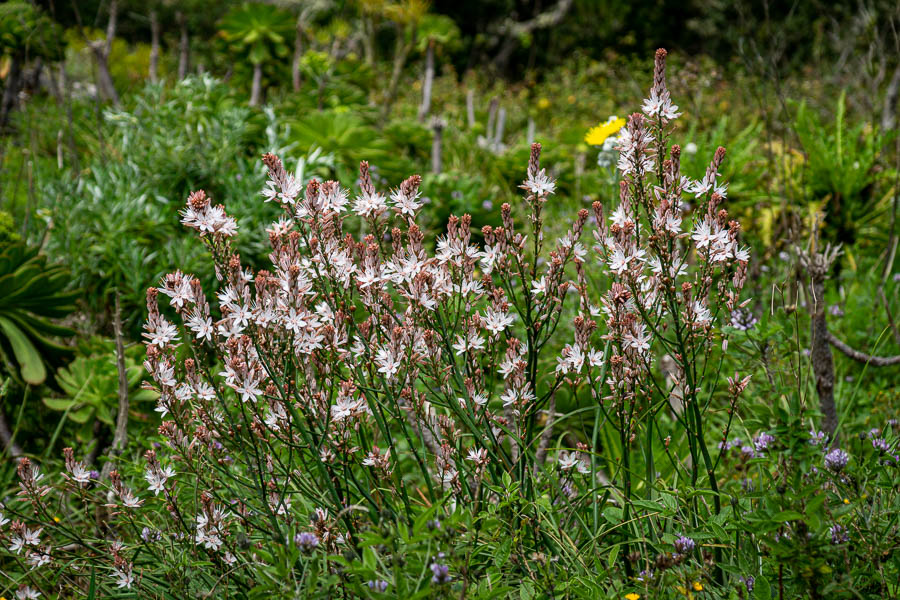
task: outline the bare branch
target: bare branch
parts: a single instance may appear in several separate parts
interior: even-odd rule
[[[869,355],[854,349],[847,344],[836,337],[829,331],[827,337],[829,343],[851,359],[878,367],[890,366],[900,364],[900,355],[884,357],[874,356]]]
[[[118,295],[116,295],[114,319],[113,323],[116,347],[116,362],[118,374],[118,411],[114,436],[108,454],[110,458],[117,456],[122,452],[127,444],[127,436],[129,405],[127,372],[126,371],[120,307]],[[113,467],[113,460],[108,460],[103,467],[101,477],[105,479]]]

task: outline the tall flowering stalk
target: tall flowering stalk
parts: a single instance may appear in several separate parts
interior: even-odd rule
[[[70,451],[62,487],[72,503],[103,504],[109,535],[89,542],[65,538],[66,527],[56,528],[57,541],[114,557],[107,569],[115,585],[154,593],[161,588],[146,557],[167,556],[173,547],[221,566],[227,586],[253,587],[252,569],[275,559],[286,544],[307,558],[320,551],[360,555],[362,533],[382,521],[411,527],[425,503],[449,514],[461,503],[477,511],[515,488],[522,493],[521,509],[509,512],[523,553],[597,553],[602,501],[621,505],[626,523],[634,512],[634,482],[643,460],[643,487],[652,501],[655,488],[654,449],[664,449],[675,470],[685,470],[692,485],[710,487],[718,513],[716,462],[708,450],[706,411],[721,407],[731,415],[747,380],[732,379],[724,408],[712,401],[727,341],[717,324],[730,321],[746,277],[748,254],[738,243],[740,228],[723,207],[727,190],[718,173],[726,151],[717,150],[703,179],[696,182],[679,173],[680,147],[668,144],[672,121],[679,117],[665,84],[665,51],[659,50],[651,93],[621,135],[619,201],[594,205],[593,245],[583,240],[591,211],[580,209],[562,239],[546,240],[544,210],[557,188],[540,161],[541,145],[533,144],[522,189],[524,218],[504,203],[499,225],[482,227],[483,244],[474,243],[471,216],[451,217],[432,252],[418,224],[421,178],[414,175],[386,194],[374,188],[367,163],[361,163],[358,190],[353,194],[334,181],[311,181],[304,189],[274,154],[262,157],[269,176],[262,198],[280,204],[284,214],[268,228],[271,268],[254,271],[235,252],[236,221],[202,191],[191,193],[181,219],[206,245],[215,264],[219,288],[205,291],[194,276],[176,270],[147,292],[146,367],[159,400],[161,448],[147,451],[141,477],[112,472],[108,481],[94,481]],[[551,447],[557,430],[556,394],[564,385],[596,407],[593,435],[568,448]],[[609,422],[618,431],[622,458],[612,486],[600,475],[598,431]],[[49,509],[30,467],[21,469],[23,494],[38,516]],[[690,458],[670,455],[669,449],[673,418],[688,445]],[[675,362],[669,384],[660,378],[655,360],[666,352]],[[449,566],[434,559],[434,585],[454,580]],[[572,317],[572,336],[557,354],[560,321]],[[328,569],[313,559],[298,558],[290,569]],[[21,523],[16,530],[21,547],[38,535]],[[72,552],[72,579],[90,559]],[[551,523],[540,516],[546,498],[559,514]]]
[[[686,436],[691,460],[671,459],[674,470],[687,469],[692,486],[697,486],[702,466],[713,495],[715,513],[721,511],[715,463],[708,449],[705,412],[710,408],[728,339],[715,327],[740,306],[739,296],[746,279],[749,251],[739,246],[740,223],[730,219],[724,205],[728,186],[718,179],[726,149],[718,147],[702,180],[693,181],[680,172],[680,146],[668,144],[673,121],[679,117],[678,107],[672,103],[665,79],[665,49],[656,52],[653,86],[641,112],[630,116],[619,146],[620,202],[606,220],[601,202],[593,204],[598,224],[595,250],[607,267],[613,281],[600,300],[606,327],[604,337],[610,345],[608,380],[590,382],[606,416],[618,429],[623,456],[622,470],[626,520],[628,516],[634,470],[631,448],[639,434],[644,435],[645,487],[652,498],[656,478],[653,458],[654,426],[668,407]],[[673,358],[667,383],[660,380],[653,365],[654,349]],[[736,399],[749,380],[732,381],[728,426]],[[713,351],[718,342],[722,351],[716,365]]]

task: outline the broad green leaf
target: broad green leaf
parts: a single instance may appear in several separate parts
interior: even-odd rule
[[[790,510],[786,510],[776,513],[773,517],[773,519],[778,522],[784,522],[798,520],[802,520],[804,517],[804,515],[796,511]]]
[[[23,380],[32,385],[40,385],[45,381],[47,374],[45,367],[38,351],[24,333],[8,319],[0,316],[0,328],[8,339],[20,368],[20,372]]]

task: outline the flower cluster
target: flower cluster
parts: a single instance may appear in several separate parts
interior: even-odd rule
[[[66,485],[85,504],[101,496],[109,534],[90,551],[108,558],[109,584],[155,595],[157,582],[141,575],[152,552],[178,548],[219,567],[232,586],[253,586],[251,569],[285,553],[266,551],[267,545],[290,546],[311,565],[317,552],[362,554],[361,537],[380,522],[413,524],[420,503],[451,513],[454,505],[495,503],[513,483],[535,508],[543,494],[562,512],[561,522],[598,523],[598,485],[616,465],[611,459],[598,466],[598,433],[606,424],[617,433],[622,467],[617,498],[627,523],[634,508],[631,478],[643,456],[634,450],[636,436],[650,430],[648,447],[667,454],[674,434],[691,450],[690,460],[672,460],[688,482],[712,489],[715,512],[720,511],[716,465],[710,455],[703,420],[719,372],[704,363],[729,340],[721,325],[738,320],[750,253],[739,242],[741,228],[725,208],[727,187],[719,178],[725,150],[717,149],[702,180],[694,181],[680,172],[680,146],[668,144],[671,122],[679,116],[665,83],[665,51],[657,55],[653,86],[641,112],[630,115],[618,139],[620,183],[615,201],[580,210],[558,240],[548,237],[543,210],[558,188],[550,170],[541,165],[541,144],[532,145],[522,190],[526,217],[517,221],[510,203],[500,206],[501,223],[477,228],[469,215],[451,217],[433,245],[419,225],[421,177],[413,175],[388,192],[376,191],[367,162],[361,163],[356,194],[334,181],[310,181],[305,189],[274,154],[262,156],[269,175],[262,197],[281,206],[282,216],[267,229],[270,265],[255,269],[235,251],[236,220],[200,190],[189,195],[181,221],[200,236],[214,262],[218,289],[206,290],[195,276],[176,269],[147,291],[145,387],[156,391],[161,446],[145,452],[142,473],[109,472],[108,480],[96,477],[66,449]],[[593,405],[594,437],[581,437],[557,421],[556,400],[562,387]],[[19,465],[20,495],[42,513],[48,490],[37,467],[24,458]],[[14,521],[13,550],[51,559],[40,528]],[[457,576],[451,553],[440,552],[429,562],[433,585],[451,584]],[[731,416],[750,379],[736,375],[728,380],[726,409]],[[695,541],[682,535],[674,542],[679,564],[692,560]],[[597,533],[589,528],[571,536],[576,546],[590,546]],[[764,453],[775,440],[765,433],[754,440],[753,453]],[[662,379],[656,361],[665,354],[673,365]],[[368,588],[383,593],[391,582],[373,577]],[[545,543],[535,534],[533,552],[545,561]],[[629,565],[642,559],[637,548],[625,547]],[[74,564],[71,577],[84,577]]]
[[[847,465],[850,458],[847,452],[839,448],[836,448],[825,455],[824,460],[824,464],[827,469],[835,473],[840,473]]]

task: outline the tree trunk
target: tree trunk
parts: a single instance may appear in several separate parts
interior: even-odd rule
[[[61,62],[58,67],[59,73],[60,85],[64,100],[66,112],[66,135],[73,172],[77,173],[80,168],[78,153],[73,134],[74,126],[74,122],[71,98],[71,93],[68,76],[65,67],[65,62]]]
[[[262,77],[262,63],[255,63],[253,67],[253,76],[251,94],[249,105],[254,107],[259,105],[261,99]]]
[[[180,30],[179,53],[178,76],[178,80],[183,80],[187,75],[189,70],[190,54],[190,45],[189,34],[186,17],[182,12],[178,12],[176,15]]]
[[[400,78],[407,58],[412,46],[412,42],[408,43],[403,42],[404,32],[399,31],[395,49],[392,71],[382,111],[381,118],[382,122],[386,121],[395,99]]]
[[[159,78],[158,71],[158,66],[160,50],[160,27],[157,10],[153,9],[150,13],[151,39],[151,48],[149,62],[149,78],[152,83],[157,83]]]
[[[57,80],[57,76],[52,63],[47,68],[47,81],[49,90],[54,99],[56,105],[61,106],[64,100],[59,83]]]
[[[41,85],[40,79],[44,68],[43,60],[41,58],[37,58],[33,67],[23,79],[24,89],[29,97],[32,96],[40,89]]]
[[[493,144],[495,151],[499,148],[502,143],[504,133],[506,117],[506,109],[502,107],[499,110],[496,128],[493,140]]]
[[[95,61],[97,62],[98,89],[104,98],[111,101],[116,107],[120,106],[120,100],[109,71],[108,62],[108,56],[98,46],[94,50]]]
[[[64,167],[64,162],[63,141],[64,137],[63,130],[59,128],[57,136],[57,165],[60,172]]]
[[[106,31],[106,39],[101,43],[94,43],[90,45],[92,49],[97,67],[98,89],[103,97],[112,102],[116,107],[120,106],[120,100],[109,71],[109,65],[108,61],[117,26],[118,6],[117,0],[111,0],[109,8],[109,19]]]
[[[432,122],[433,138],[431,162],[431,171],[435,174],[440,174],[442,170],[442,134],[445,124],[441,119],[435,118]]]
[[[833,435],[837,425],[837,416],[834,398],[834,372],[833,359],[828,340],[828,332],[825,314],[824,287],[823,280],[813,281],[812,288],[815,296],[811,327],[812,345],[811,356],[817,391],[820,403],[820,409],[823,414],[822,428],[828,435]]]
[[[302,26],[300,17],[297,18],[294,49],[292,65],[292,82],[294,92],[299,92],[301,88],[301,75],[300,64],[303,53]]]
[[[900,64],[895,69],[885,94],[881,122],[882,130],[887,131],[891,130],[897,122],[896,115],[898,99],[898,95],[900,95]]]
[[[418,115],[419,122],[424,122],[430,111],[432,95],[432,90],[435,73],[434,55],[435,51],[434,46],[434,41],[430,40],[427,47],[426,54],[426,61],[422,101]]]
[[[490,100],[488,119],[484,135],[484,139],[489,143],[491,142],[495,125],[497,112],[499,107],[499,99],[495,97]]]
[[[3,95],[0,105],[0,128],[5,128],[8,123],[10,114],[15,107],[20,85],[22,60],[20,56],[14,55],[11,60]]]
[[[501,72],[505,72],[509,64],[511,56],[521,43],[519,39],[514,37],[507,37],[504,41],[494,59],[494,64],[497,70]]]
[[[509,21],[502,26],[500,31],[505,37],[494,60],[494,65],[501,71],[506,70],[513,52],[521,45],[521,40],[527,36],[531,36],[535,30],[549,29],[561,22],[573,4],[575,0],[559,0],[556,4],[546,11],[535,15],[529,20],[521,22]]]
[[[375,46],[374,19],[367,17],[363,17],[363,29],[364,31],[362,39],[365,63],[370,67],[373,67],[375,63]]]
[[[825,287],[824,282],[840,251],[827,245],[824,252],[820,253],[814,250],[806,254],[801,254],[801,262],[807,269],[810,280],[811,351],[810,356],[821,412],[823,416],[822,430],[830,436],[832,446],[838,441],[836,431],[838,420],[834,398],[834,367],[826,319]]]

